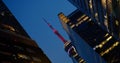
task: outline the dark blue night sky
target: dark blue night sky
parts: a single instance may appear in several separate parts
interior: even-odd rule
[[[72,61],[64,50],[64,48],[63,44],[57,36],[55,35],[54,34],[51,30],[42,19],[42,17],[46,18],[50,24],[51,23],[66,39],[70,40],[69,39],[67,35],[63,29],[57,16],[57,14],[61,12],[65,13],[65,15],[67,15],[71,13],[71,12],[75,10],[75,7],[66,0],[4,0],[5,4],[6,4],[13,14],[17,19],[26,31],[31,37],[32,39],[36,41],[39,46],[49,58],[52,62],[53,63],[72,63]]]

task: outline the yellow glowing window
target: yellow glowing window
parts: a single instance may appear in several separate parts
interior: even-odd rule
[[[108,33],[103,37],[107,37],[109,34]]]
[[[82,23],[86,21],[86,20],[88,21],[91,21],[91,19],[90,19],[89,18],[88,16],[85,17],[84,15],[84,18],[77,23],[76,26],[78,26]],[[89,19],[89,20],[88,20],[87,19]]]
[[[92,5],[92,0],[90,0],[89,2],[89,6],[91,10],[93,8]]]
[[[101,0],[103,8],[106,9],[106,0]]]
[[[70,26],[71,28],[75,27],[75,25],[74,24]]]
[[[118,27],[119,25],[119,23],[117,19],[115,22],[115,23]]]
[[[106,39],[108,41],[113,37],[111,36]]]
[[[98,17],[98,13],[95,13],[95,17]]]
[[[93,49],[95,50],[97,48],[102,48],[111,38],[112,40],[112,36],[109,36],[109,37],[98,45],[96,45]],[[108,32],[107,34],[104,36],[108,36]]]
[[[62,13],[60,13],[59,16],[60,20],[66,23],[71,20],[68,19],[70,18],[68,18]]]
[[[109,36],[106,40],[102,42],[99,46],[101,49],[112,37],[113,36]]]
[[[85,14],[83,15],[79,18],[76,20],[79,21],[84,17],[87,16]]]
[[[81,58],[79,61],[79,63],[86,63],[84,59]]]
[[[89,17],[86,16],[83,20],[86,21]]]
[[[7,29],[11,31],[15,31],[15,29],[11,26],[4,24],[2,24],[3,28],[4,26],[6,30]]]
[[[18,58],[26,59],[30,59],[31,58],[26,55],[22,54],[18,54]]]
[[[119,42],[115,42],[113,45],[103,52],[100,53],[101,57],[102,56],[108,53],[112,50],[117,46],[119,45]]]

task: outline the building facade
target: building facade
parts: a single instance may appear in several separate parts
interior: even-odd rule
[[[78,40],[80,44],[76,43],[73,44],[76,46],[77,51],[83,51],[86,52],[85,51],[80,48],[86,48],[84,47],[91,48],[100,55],[99,56],[103,58],[103,62],[105,60],[106,63],[119,63],[120,61],[120,52],[119,47],[120,49],[119,36],[119,29],[116,28],[119,28],[118,20],[115,16],[112,15],[112,11],[110,6],[106,11],[105,7],[107,7],[102,5],[104,2],[101,0],[88,0],[90,1],[86,0],[69,0],[72,4],[76,6],[78,9],[71,13],[70,15],[66,16],[62,13],[61,13],[58,15],[61,21],[63,22],[62,25],[65,24],[76,33],[76,35],[70,36],[73,32],[67,32],[70,30],[66,29],[68,30],[65,29],[68,34],[70,37],[71,41],[76,42],[78,42]],[[85,40],[83,41],[88,44],[91,47],[86,46],[82,47],[80,47],[84,44],[80,42],[81,40]],[[92,61],[99,61],[97,62],[91,62],[93,63],[97,63],[101,61],[97,60],[99,58],[95,58],[97,59]],[[113,1],[111,1],[108,0],[109,4]],[[86,55],[86,56],[88,55],[85,53],[83,54],[80,55]],[[89,51],[89,52],[90,53],[93,53],[93,51]],[[78,37],[81,37],[77,39],[74,39]],[[116,23],[117,25],[118,27],[116,27]],[[90,62],[88,61],[88,63],[92,63]],[[88,52],[86,50],[87,54],[88,53]],[[93,57],[96,56],[95,54]],[[98,8],[97,9],[97,10],[94,9]],[[65,26],[62,27],[65,28]],[[78,52],[80,53],[82,52]],[[84,59],[86,59],[85,57]],[[101,12],[102,11],[104,12]],[[108,22],[105,22],[106,21]],[[91,55],[93,54],[90,54]],[[89,59],[90,61],[90,58]]]
[[[73,63],[106,63],[104,59],[101,58],[98,54],[99,53],[97,53],[87,44],[85,40],[78,35],[71,27],[72,26],[70,26],[63,21],[62,21],[61,21],[63,27],[67,33],[71,41],[71,42],[75,48],[78,53],[79,57],[80,55],[81,57],[84,61],[85,62],[77,62],[75,58],[73,57],[71,57],[73,61]],[[65,16],[61,13],[60,12],[59,17],[61,20],[63,20],[61,18],[61,17]],[[67,19],[62,18],[65,20]],[[91,59],[91,57],[92,57],[92,58]]]
[[[119,0],[67,0],[70,2],[75,6],[82,12],[86,14],[88,16],[99,25],[104,29],[108,31],[108,32],[114,36],[119,39],[120,37],[120,32],[119,34],[120,30],[120,26],[119,23],[120,25],[119,13],[119,9],[120,5],[119,4]]]
[[[5,5],[2,0],[0,0],[0,63],[51,63],[51,62],[41,49],[39,48],[35,41],[30,38],[30,37],[25,31],[16,19]]]

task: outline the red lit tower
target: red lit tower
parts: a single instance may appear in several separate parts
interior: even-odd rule
[[[82,58],[81,57],[77,52],[75,47],[74,47],[72,43],[67,40],[65,40],[59,32],[54,28],[53,28],[51,24],[49,23],[43,18],[43,21],[44,19],[45,23],[47,23],[47,24],[52,30],[59,38],[64,44],[65,50],[69,55],[69,56],[74,58],[78,63],[86,63],[86,61]]]

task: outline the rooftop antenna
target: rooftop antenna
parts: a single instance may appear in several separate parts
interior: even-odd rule
[[[65,40],[61,34],[54,28],[53,28],[51,24],[49,23],[43,18],[43,19],[45,22],[52,30],[62,41],[64,44],[68,41],[66,40]]]
[[[47,23],[47,24],[53,31],[62,41],[63,42],[65,47],[65,51],[70,55],[68,56],[75,58],[78,63],[86,63],[86,61],[85,60],[80,57],[82,56],[79,56],[79,55],[76,50],[76,49],[72,43],[64,39],[56,29],[52,27],[53,26],[49,23],[43,18],[43,21],[44,19],[45,23]]]

